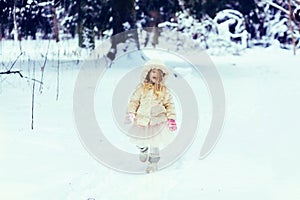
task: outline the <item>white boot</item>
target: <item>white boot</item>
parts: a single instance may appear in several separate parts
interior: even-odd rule
[[[148,149],[150,148],[146,147],[141,147],[143,148],[136,146],[138,147],[140,151],[139,158],[141,162],[146,162],[148,158]]]
[[[147,173],[152,173],[157,171],[158,170],[157,163],[149,163],[145,171]]]

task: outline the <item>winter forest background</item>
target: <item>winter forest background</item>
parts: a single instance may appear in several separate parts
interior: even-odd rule
[[[49,199],[87,200],[118,199],[164,199],[261,200],[300,200],[299,152],[300,130],[299,116],[300,110],[299,56],[300,40],[300,0],[53,0],[0,0],[0,199],[28,199],[32,200]],[[82,65],[93,53],[95,48],[113,67],[107,67],[93,99],[95,116],[106,137],[114,146],[136,155],[138,162],[138,152],[116,125],[111,108],[113,95],[123,75],[142,66],[147,59],[162,57],[169,67],[187,81],[195,94],[199,108],[199,125],[195,139],[187,151],[173,164],[150,175],[136,176],[115,171],[97,162],[84,147],[78,136],[74,119],[74,91]],[[207,158],[199,160],[199,153],[209,129],[213,111],[211,95],[203,78],[181,55],[186,51],[209,56],[221,78],[226,98],[226,115],[222,134],[216,146]],[[89,66],[93,71],[104,67],[98,61]],[[199,59],[200,67],[204,68],[206,63]],[[126,31],[121,37],[110,37]],[[161,48],[172,51],[161,54]],[[133,47],[142,51],[129,51]],[[128,162],[120,160],[120,165]]]
[[[40,39],[47,40],[67,40],[71,38],[78,37],[78,47],[95,49],[95,40],[109,37],[130,29],[142,29],[146,27],[159,27],[153,31],[156,36],[159,39],[160,29],[171,29],[185,34],[197,41],[205,48],[216,45],[209,42],[218,35],[227,35],[224,40],[235,43],[243,43],[244,47],[251,47],[255,45],[269,46],[273,40],[279,41],[281,48],[299,48],[299,19],[299,11],[297,8],[300,3],[298,0],[180,0],[167,0],[165,1],[155,0],[57,0],[53,1],[45,0],[1,0],[0,7],[0,40],[36,40]],[[152,45],[158,42],[153,39]],[[221,41],[219,45],[224,45],[224,41]],[[148,45],[146,40],[143,45]],[[113,49],[116,44],[112,44]],[[117,43],[123,41],[114,41]]]

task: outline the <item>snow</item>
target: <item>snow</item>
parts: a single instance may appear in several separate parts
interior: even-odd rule
[[[68,199],[72,200],[105,199],[215,199],[247,200],[260,199],[279,200],[283,199],[296,200],[300,198],[300,179],[298,155],[300,151],[299,118],[300,109],[299,56],[293,56],[291,51],[287,51],[274,46],[265,49],[260,47],[244,50],[240,56],[226,55],[211,56],[221,76],[225,90],[227,106],[226,121],[222,136],[212,153],[202,161],[198,159],[201,147],[208,129],[211,115],[211,107],[208,93],[201,77],[195,74],[192,68],[187,67],[181,58],[169,55],[163,58],[178,65],[173,69],[182,75],[191,85],[196,94],[202,121],[197,138],[185,155],[169,167],[151,175],[135,175],[117,172],[98,163],[83,147],[77,134],[74,122],[72,102],[74,86],[82,61],[90,54],[82,50],[79,55],[76,41],[69,40],[58,43],[51,41],[48,54],[48,61],[45,68],[43,92],[39,93],[39,84],[36,82],[34,122],[34,130],[30,130],[31,122],[31,103],[32,81],[21,79],[18,75],[0,76],[0,160],[1,164],[0,177],[0,199]],[[14,69],[21,69],[25,76],[33,77],[32,66],[36,67],[35,78],[40,79],[42,66],[47,49],[48,41],[22,41],[22,49],[25,53],[17,62]],[[1,70],[9,67],[19,53],[19,43],[11,41],[2,41]],[[134,151],[124,136],[106,134],[113,143],[130,152]],[[128,66],[132,69],[142,62],[140,55],[135,54],[120,59],[120,63]],[[57,51],[59,47],[61,53],[60,80],[59,98],[56,102]],[[117,81],[124,73],[124,69],[110,71],[105,81]],[[98,121],[111,114],[108,107],[105,112],[100,112],[102,105],[96,103],[95,108]],[[149,58],[158,56],[156,51],[144,51],[144,56]],[[99,100],[100,88],[94,98]],[[113,127],[112,123],[106,125]]]

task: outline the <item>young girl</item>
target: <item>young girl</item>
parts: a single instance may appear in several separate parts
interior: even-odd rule
[[[175,135],[170,132],[176,131],[177,127],[175,119],[176,119],[176,115],[173,101],[170,92],[165,85],[165,81],[168,75],[168,72],[165,65],[161,62],[157,61],[147,61],[142,74],[142,81],[136,88],[132,95],[131,95],[128,107],[126,119],[126,123],[133,124],[128,134],[131,136],[131,141],[136,144],[140,151],[140,161],[144,162],[149,161],[148,167],[146,169],[146,173],[157,171],[157,164],[160,159],[159,154],[159,149],[171,142]]]

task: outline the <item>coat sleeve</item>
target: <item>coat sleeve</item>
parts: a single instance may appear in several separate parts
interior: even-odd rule
[[[128,106],[127,112],[130,113],[134,113],[135,115],[140,105],[140,100],[142,92],[142,86],[140,85],[138,86],[137,86],[135,90],[132,94],[130,98],[130,100]]]
[[[167,112],[167,118],[170,119],[174,119],[175,121],[176,117],[176,113],[174,104],[173,100],[172,95],[171,95],[169,90],[166,90],[166,94],[163,105],[165,108]]]

